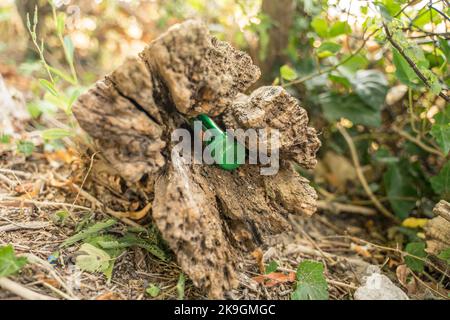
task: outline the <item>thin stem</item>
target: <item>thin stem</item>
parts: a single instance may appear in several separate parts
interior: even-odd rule
[[[384,216],[392,220],[397,223],[400,221],[388,210],[382,204],[373,193],[369,186],[367,181],[363,173],[359,160],[356,150],[356,148],[350,136],[343,126],[338,123],[336,126],[337,128],[344,138],[350,150],[351,155],[356,172],[358,178],[364,190],[375,206]]]
[[[340,66],[344,64],[350,60],[360,52],[365,46],[365,45],[372,35],[373,36],[377,31],[381,30],[378,28],[375,30],[365,38],[363,42],[359,48],[354,52],[346,58],[342,60],[338,63],[334,65],[327,68],[322,69],[315,73],[308,75],[304,77],[287,83],[283,85],[283,87],[287,87],[295,84],[299,84],[326,73],[328,73],[335,70]]]

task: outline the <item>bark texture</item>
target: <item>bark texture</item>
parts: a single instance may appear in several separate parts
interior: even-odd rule
[[[243,93],[260,75],[259,70],[252,62],[249,56],[210,36],[205,26],[195,21],[188,21],[170,29],[148,45],[138,58],[129,60],[80,97],[74,106],[74,113],[82,128],[92,136],[103,156],[125,181],[139,186],[142,181],[153,188],[146,188],[147,198],[153,202],[152,218],[175,255],[180,266],[196,285],[208,291],[210,297],[221,298],[224,293],[237,285],[237,265],[240,258],[263,244],[268,237],[289,230],[288,214],[312,215],[316,209],[316,194],[305,179],[293,169],[291,159],[308,168],[315,166],[315,153],[320,145],[314,129],[307,126],[309,118],[297,101],[280,87],[263,87],[246,97]],[[275,128],[281,130],[281,142],[279,149],[282,159],[280,170],[275,176],[262,176],[257,165],[244,165],[234,171],[225,171],[216,166],[188,164],[183,157],[172,151],[170,136],[174,129],[186,126],[186,119],[204,112],[232,128],[255,128],[264,129]]]
[[[427,247],[427,252],[434,255],[438,255],[442,251],[450,247],[450,204],[442,199],[433,209],[433,211],[436,215],[436,217],[432,219],[427,223],[425,227]]]

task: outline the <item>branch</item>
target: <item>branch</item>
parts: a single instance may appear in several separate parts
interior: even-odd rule
[[[386,217],[398,223],[399,221],[390,211],[386,209],[373,193],[369,186],[367,181],[363,173],[358,157],[355,146],[352,139],[348,133],[343,126],[338,123],[336,126],[337,128],[344,138],[349,147],[353,163],[354,164],[357,176],[364,190],[372,202],[379,211]]]
[[[6,277],[1,277],[0,280],[0,287],[15,294],[20,297],[29,300],[57,300],[56,298],[49,296],[43,295],[34,291],[31,290],[18,283],[13,281]]]
[[[360,52],[365,46],[365,45],[372,35],[373,36],[378,30],[379,32],[379,28],[375,30],[364,39],[363,42],[360,47],[346,58],[334,65],[324,69],[322,69],[315,73],[306,76],[297,80],[292,81],[283,85],[283,87],[287,87],[292,85],[295,84],[299,84],[316,77],[321,75],[335,70],[340,66],[344,64],[350,60]]]
[[[402,56],[407,62],[417,75],[428,88],[432,88],[428,80],[421,72],[415,63],[407,56],[402,48],[393,40],[392,35],[386,24],[382,23],[385,30],[386,34],[388,40],[391,44]],[[450,97],[441,91],[438,95],[445,100],[445,101],[450,102]]]

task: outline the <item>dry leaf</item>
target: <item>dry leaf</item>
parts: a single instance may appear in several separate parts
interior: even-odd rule
[[[265,272],[265,266],[263,262],[263,253],[261,249],[259,248],[257,248],[251,253],[252,255],[255,259],[257,263],[260,273],[264,274]]]
[[[255,281],[267,287],[271,287],[276,285],[279,284],[289,282],[294,282],[296,278],[296,276],[295,272],[291,272],[287,274],[280,272],[273,272],[271,273],[257,276],[252,278]]]
[[[364,246],[362,246],[352,243],[350,247],[350,249],[354,251],[358,254],[366,258],[371,258],[372,256],[372,255],[369,251],[369,247],[368,245]]]

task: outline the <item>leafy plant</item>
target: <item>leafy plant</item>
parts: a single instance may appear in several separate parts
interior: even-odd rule
[[[324,276],[324,267],[322,263],[314,261],[305,260],[299,264],[296,275],[297,279],[296,287],[292,295],[292,300],[328,300],[329,297],[328,292],[328,286],[326,280]]]
[[[76,265],[82,270],[92,272],[100,272],[107,273],[110,267],[111,258],[109,254],[103,250],[96,247],[88,243],[84,243],[78,251],[79,255],[76,258]]]
[[[27,263],[27,259],[24,257],[17,257],[15,254],[14,249],[12,245],[8,245],[4,246],[0,246],[0,277],[12,275],[16,273]]]
[[[17,151],[22,154],[26,156],[30,156],[33,152],[35,148],[34,143],[30,141],[22,140],[20,140],[16,142],[17,147]]]
[[[276,261],[272,260],[269,264],[265,266],[265,273],[268,274],[274,272],[278,269],[278,263]]]
[[[159,295],[161,290],[160,289],[157,285],[153,284],[149,284],[149,285],[146,289],[146,293],[150,295],[150,296],[154,298],[158,296]]]
[[[61,247],[67,247],[72,245],[91,236],[99,234],[100,232],[109,228],[113,226],[117,223],[117,221],[113,219],[109,219],[107,220],[98,222],[88,228],[81,231],[65,240],[61,245]]]
[[[408,267],[413,271],[421,273],[424,271],[425,262],[423,260],[427,255],[425,251],[425,243],[423,242],[411,242],[413,243],[410,243],[406,246],[405,251],[410,254],[405,256],[405,262]]]

